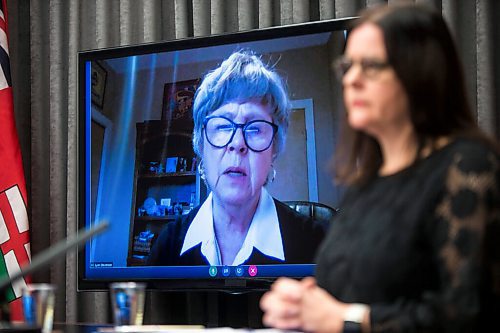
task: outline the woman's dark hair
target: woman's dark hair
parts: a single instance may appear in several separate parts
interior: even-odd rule
[[[469,105],[462,66],[453,39],[441,14],[425,6],[404,4],[406,5],[380,6],[366,10],[355,23],[353,29],[365,23],[375,24],[382,30],[389,62],[400,80],[408,96],[411,119],[417,135],[420,146],[432,144],[438,138],[444,136],[481,135]],[[336,177],[339,182],[348,184],[361,183],[374,176],[382,163],[381,150],[376,140],[362,132],[351,129],[346,125],[343,132],[345,145],[340,146],[338,151],[340,155],[335,160]]]

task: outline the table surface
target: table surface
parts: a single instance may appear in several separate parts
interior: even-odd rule
[[[80,324],[58,323],[54,323],[53,333],[195,333],[205,331],[209,331],[212,333],[248,332],[277,333],[297,333],[297,331],[287,331],[272,329],[250,329],[240,328],[236,329],[228,327],[214,328],[204,328],[203,326],[191,325],[155,325],[133,326],[127,326],[115,327],[110,324],[105,325],[95,324]]]

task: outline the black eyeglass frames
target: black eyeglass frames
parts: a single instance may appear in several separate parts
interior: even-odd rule
[[[264,120],[253,120],[243,124],[236,123],[224,116],[209,116],[204,119],[203,126],[207,141],[213,146],[217,148],[225,148],[233,139],[237,129],[241,128],[243,133],[243,137],[246,145],[249,149],[255,152],[262,152],[269,148],[278,129],[277,125],[271,122]]]

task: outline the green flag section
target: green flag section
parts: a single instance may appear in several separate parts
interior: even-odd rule
[[[8,273],[4,259],[3,255],[1,255],[0,258],[0,276],[3,276],[8,274]],[[15,293],[14,292],[11,285],[5,292],[4,290],[7,301],[9,301],[9,302],[15,299],[16,299]]]

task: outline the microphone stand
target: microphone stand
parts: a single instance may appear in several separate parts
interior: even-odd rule
[[[84,245],[86,241],[95,235],[107,229],[109,224],[106,222],[102,222],[86,230],[82,229],[78,231],[76,235],[72,235],[67,238],[60,241],[41,252],[37,256],[32,258],[32,261],[21,268],[21,270],[9,276],[0,277],[0,333],[24,332],[29,333],[40,333],[42,328],[23,325],[12,325],[10,322],[10,306],[6,296],[8,286],[18,279],[29,275],[43,267],[47,267],[51,262],[65,254],[71,249],[75,247],[80,247]]]

